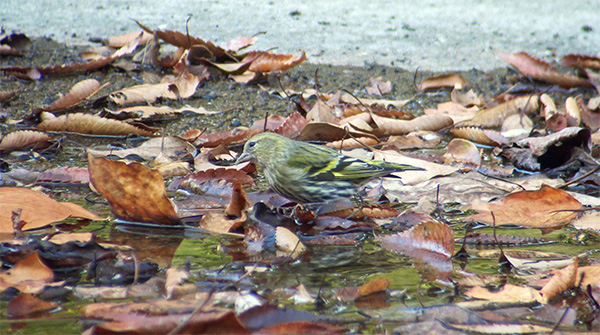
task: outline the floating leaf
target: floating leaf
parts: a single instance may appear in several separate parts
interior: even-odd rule
[[[26,188],[10,187],[0,187],[0,232],[7,233],[13,232],[12,212],[18,209],[22,209],[20,219],[26,223],[21,230],[29,230],[44,227],[52,223],[60,221],[69,218],[82,218],[92,220],[101,220],[103,219],[89,212],[82,207],[74,203],[60,202],[52,199],[46,195]]]

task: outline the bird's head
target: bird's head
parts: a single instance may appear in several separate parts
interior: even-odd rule
[[[245,143],[243,151],[236,161],[236,164],[249,161],[252,161],[256,163],[260,166],[270,158],[278,149],[284,141],[290,141],[290,140],[278,134],[267,132],[263,132],[252,137]]]

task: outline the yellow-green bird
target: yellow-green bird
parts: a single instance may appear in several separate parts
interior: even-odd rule
[[[412,166],[373,160],[362,160],[342,155],[336,151],[330,148],[305,142],[296,141],[274,133],[264,132],[252,137],[245,143],[243,153],[237,158],[237,163],[252,161],[261,168],[271,189],[277,193],[293,201],[303,204],[322,203],[339,198],[347,198],[355,196],[359,188],[372,179],[388,175],[394,172],[423,169]]]

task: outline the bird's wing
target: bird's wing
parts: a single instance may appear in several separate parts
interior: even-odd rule
[[[306,177],[311,180],[318,181],[351,180],[362,180],[386,174],[384,168],[369,164],[361,160],[354,158],[340,155],[332,149],[326,147],[308,146],[301,146],[288,162],[289,166],[296,169],[301,169],[306,173]]]

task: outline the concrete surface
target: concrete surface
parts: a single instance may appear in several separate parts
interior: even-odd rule
[[[495,1],[489,0],[441,1],[373,1],[347,0],[310,1],[274,0],[270,1],[214,0],[139,1],[75,0],[50,1],[42,0],[0,0],[0,24],[6,32],[17,31],[32,36],[47,36],[59,41],[89,45],[89,37],[103,38],[136,30],[138,26],[129,18],[134,18],[150,27],[183,31],[189,14],[193,15],[189,25],[191,34],[222,45],[228,40],[240,36],[249,36],[265,30],[254,49],[263,50],[277,47],[277,52],[297,54],[301,48],[306,51],[310,62],[343,65],[362,65],[366,63],[375,63],[411,69],[419,68],[439,71],[476,69],[487,70],[507,65],[494,55],[494,50],[505,52],[525,51],[547,60],[554,60],[567,53],[580,53],[596,55],[600,52],[600,0]]]

